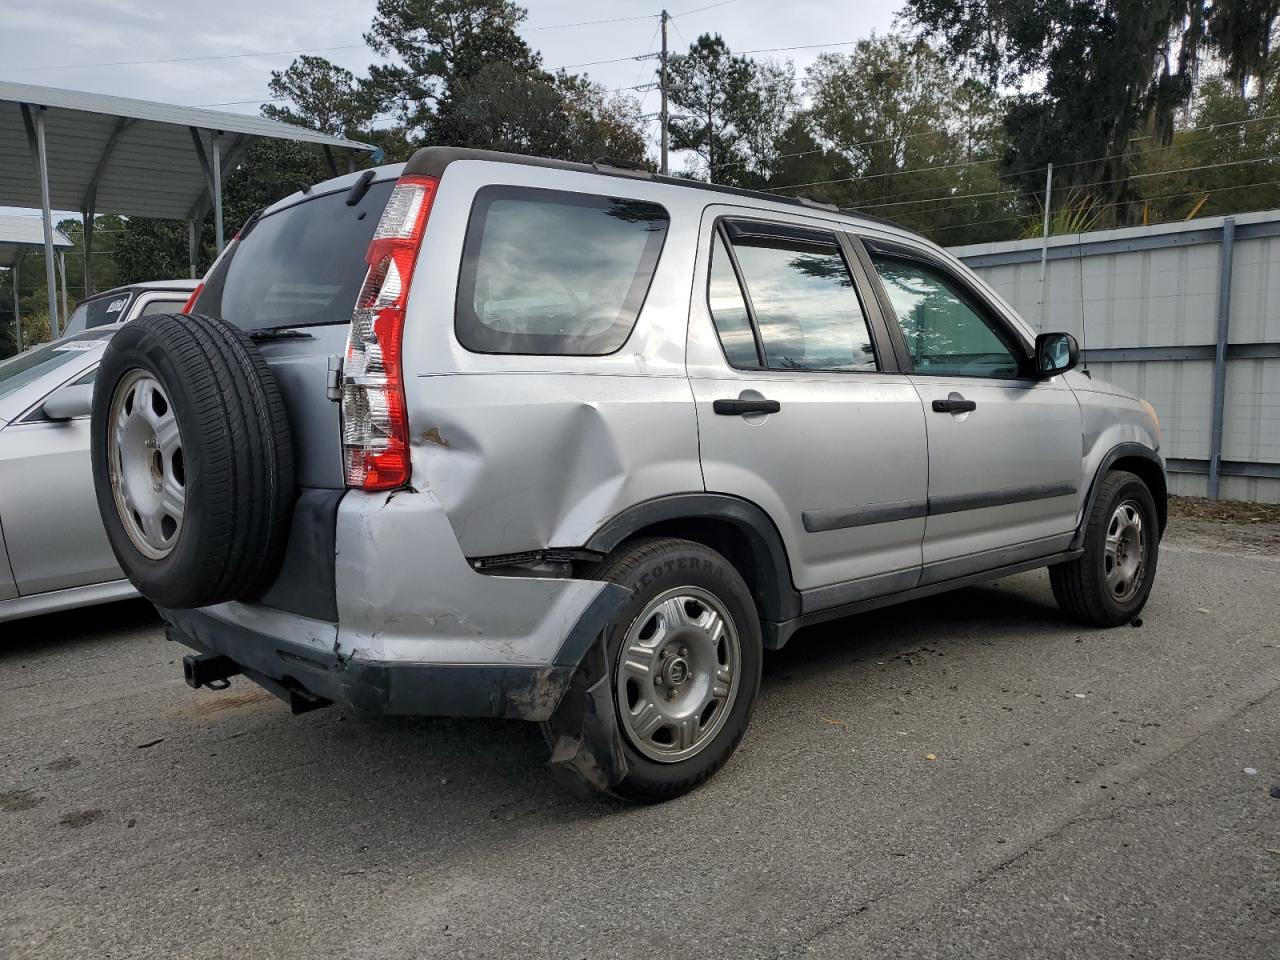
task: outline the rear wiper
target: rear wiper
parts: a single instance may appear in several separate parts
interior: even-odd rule
[[[357,205],[367,192],[371,183],[375,176],[375,170],[366,170],[353,184],[344,202],[348,207]]]
[[[313,335],[302,330],[290,328],[266,328],[249,331],[248,336],[255,341],[270,341],[294,339],[312,339]]]

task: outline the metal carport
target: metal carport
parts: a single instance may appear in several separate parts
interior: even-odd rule
[[[26,251],[33,248],[46,249],[46,240],[42,223],[33,216],[0,214],[0,266],[10,269],[13,288],[15,327],[15,340],[18,351],[22,350],[22,338],[21,315],[18,290],[19,269],[22,256]],[[72,242],[58,230],[53,229],[51,239],[52,247],[57,250],[61,274],[62,308],[65,315],[67,308],[65,249],[73,246]]]
[[[255,139],[272,138],[311,144],[323,150],[333,172],[339,173],[339,155],[345,155],[345,169],[355,169],[355,154],[375,151],[370,145],[259,117],[10,82],[0,82],[0,205],[39,207],[43,214],[50,313],[54,334],[58,330],[53,259],[52,209],[79,210],[83,218],[87,286],[94,214],[102,213],[187,221],[193,277],[195,270],[199,225],[212,206],[217,250],[223,246],[222,184]]]

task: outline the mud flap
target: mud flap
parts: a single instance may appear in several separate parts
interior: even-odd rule
[[[626,777],[628,769],[620,733],[617,727],[608,676],[604,676],[585,692],[586,699],[581,727],[576,737],[561,734],[556,742],[549,762],[552,766],[572,775],[575,779],[601,791],[607,791]]]
[[[610,672],[607,668],[609,641],[612,630],[606,630],[591,647],[575,675],[552,721],[547,725],[553,750],[549,762],[559,779],[572,786],[607,792],[626,777],[629,769],[615,711]]]

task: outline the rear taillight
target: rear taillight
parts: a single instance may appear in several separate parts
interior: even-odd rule
[[[183,306],[180,312],[184,314],[190,314],[194,306],[204,287],[204,283],[202,280],[197,286]]]
[[[385,490],[405,485],[410,479],[409,435],[401,366],[401,349],[406,305],[413,271],[438,182],[435,177],[405,176],[396,183],[366,254],[368,270],[352,316],[343,370],[342,422],[345,475],[347,486],[369,490]]]

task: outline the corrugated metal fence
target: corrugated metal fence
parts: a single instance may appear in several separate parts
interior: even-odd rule
[[[1037,239],[950,248],[1040,331],[1070,331],[1080,340],[1089,371],[1147,398],[1160,413],[1173,493],[1280,503],[1280,210],[1049,238],[1045,279],[1041,285],[1041,240]]]

